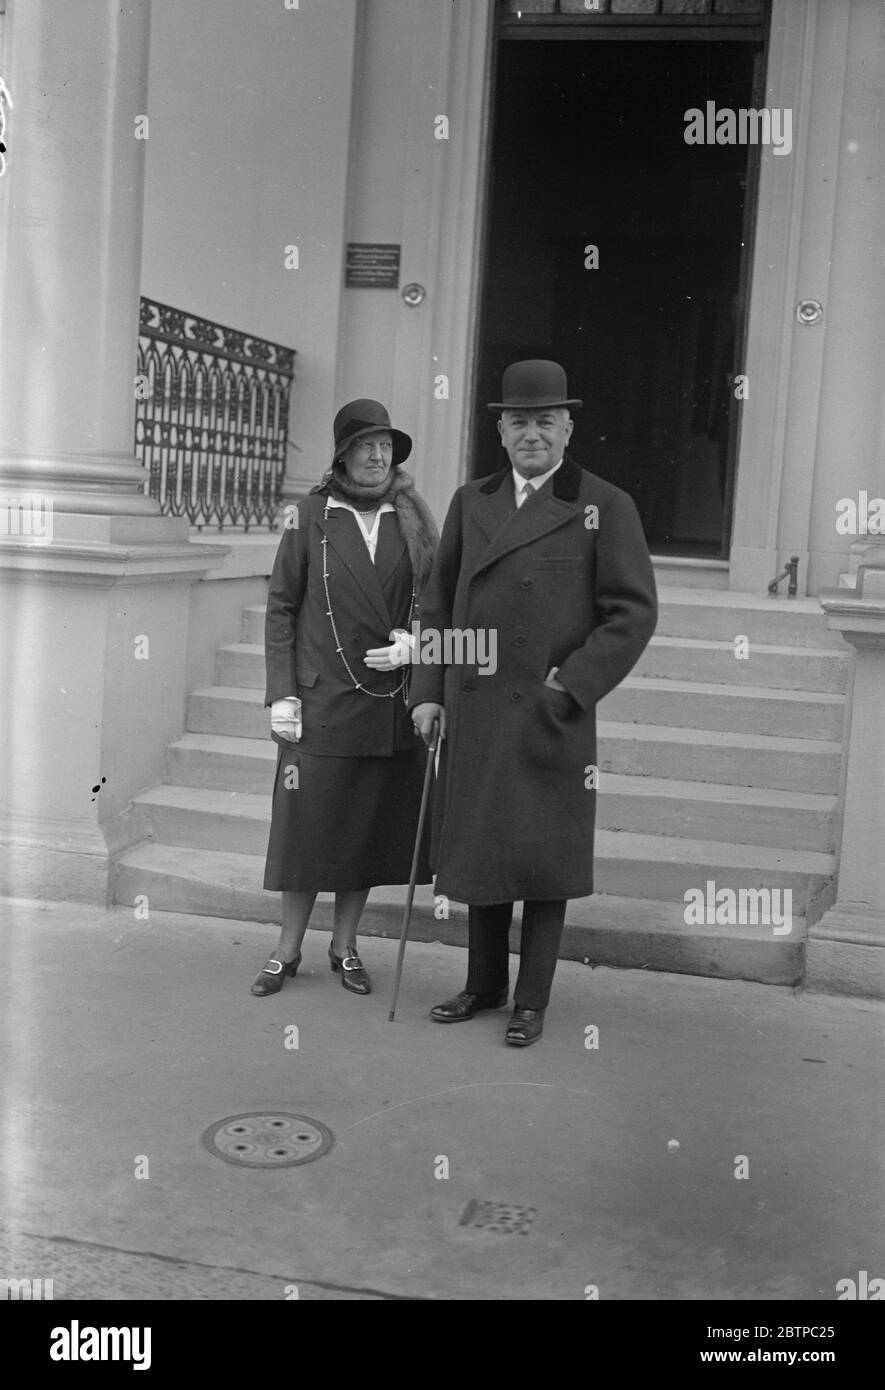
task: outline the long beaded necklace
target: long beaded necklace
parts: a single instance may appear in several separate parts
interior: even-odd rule
[[[335,644],[335,649],[341,659],[355,690],[374,698],[388,698],[393,699],[402,691],[404,705],[408,706],[408,694],[407,690],[409,674],[408,667],[404,670],[402,681],[393,691],[381,693],[368,690],[358,681],[346,658],[335,621],[329,587],[329,576],[327,553],[328,539],[324,532],[322,542],[323,570],[322,576],[327,607],[326,613],[329,618]],[[408,620],[408,625],[411,630],[415,608],[416,592],[413,578]],[[324,521],[328,521],[329,505],[327,500],[323,516]]]

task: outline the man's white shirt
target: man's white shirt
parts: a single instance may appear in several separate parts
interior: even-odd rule
[[[511,466],[517,508],[521,507],[528,498],[531,490],[539,490],[562,464],[563,460],[561,458],[558,463],[544,473],[532,477],[528,479],[519,474],[515,467]]]

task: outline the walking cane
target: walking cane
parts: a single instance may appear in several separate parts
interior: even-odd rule
[[[440,733],[439,719],[435,716],[432,727],[432,739],[429,747],[418,821],[418,826],[407,896],[403,918],[396,970],[395,984],[392,1004],[388,1016],[388,1021],[394,1021],[395,1013],[403,968],[405,951],[416,883],[418,866],[431,782],[431,774],[434,764]]]

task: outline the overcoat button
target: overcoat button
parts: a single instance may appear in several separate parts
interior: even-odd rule
[[[462,686],[462,693],[471,693],[473,690],[473,685],[469,683],[464,683]]]
[[[513,645],[519,647],[525,646],[527,641],[526,637],[522,635],[519,635],[513,639]]]
[[[519,702],[522,698],[522,694],[519,690],[511,692],[511,702]]]
[[[533,585],[533,581],[529,578],[524,578],[520,583],[520,587],[523,589],[530,589]]]

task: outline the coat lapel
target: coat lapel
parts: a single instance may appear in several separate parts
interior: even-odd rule
[[[396,513],[382,515],[380,523],[378,543],[376,551],[374,568],[382,591],[386,589],[406,549],[406,546],[398,525]]]
[[[495,537],[510,515],[517,512],[515,497],[512,485],[512,473],[509,466],[491,477],[478,492],[476,505],[473,515],[489,542]]]
[[[474,569],[472,577],[514,550],[531,543],[568,522],[575,514],[574,504],[580,488],[580,470],[567,457],[562,466],[544,486],[539,494],[517,508],[511,484],[512,475],[509,467],[493,478],[478,494],[480,500],[473,514],[489,541]]]
[[[385,627],[386,632],[392,628],[392,622],[385,600],[378,574],[370,556],[356,517],[347,508],[331,507],[319,521],[320,528],[351,575],[358,590],[366,598]]]

